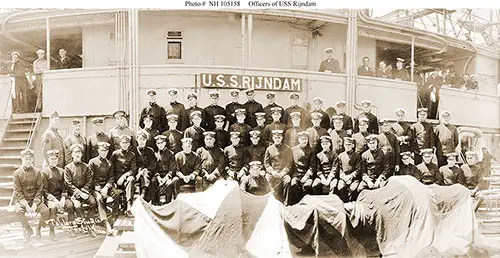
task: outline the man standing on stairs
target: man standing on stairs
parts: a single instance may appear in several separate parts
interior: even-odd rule
[[[64,140],[65,158],[65,164],[68,164],[72,162],[72,158],[70,148],[73,144],[79,144],[84,147],[83,148],[83,154],[82,161],[84,162],[88,162],[88,157],[86,156],[87,152],[87,141],[85,137],[81,135],[81,120],[77,119],[72,120],[73,132],[67,136]]]
[[[44,155],[43,169],[48,166],[48,157],[47,152],[50,150],[56,150],[60,153],[59,157],[59,161],[57,165],[58,167],[63,168],[65,167],[65,156],[64,143],[63,139],[60,135],[58,130],[60,122],[60,118],[56,110],[50,115],[50,122],[49,126],[43,134],[42,137],[42,152]]]
[[[40,229],[49,218],[49,211],[46,205],[42,201],[43,185],[42,174],[39,169],[34,167],[34,151],[30,149],[21,150],[21,158],[22,162],[21,167],[16,170],[13,177],[14,187],[14,197],[16,200],[15,207],[15,211],[23,227],[25,241],[28,242],[33,234],[33,231],[28,222],[28,218],[26,217],[25,213],[30,217],[36,216],[36,213],[40,213],[41,217],[37,226],[37,230],[36,234],[37,238],[41,237]]]
[[[27,97],[28,91],[29,83],[26,77],[26,73],[28,72],[28,66],[23,62],[25,61],[20,60],[20,53],[16,51],[11,53],[11,58],[12,58],[7,67],[10,77],[14,79],[14,90],[15,94],[13,94],[13,101],[14,113],[19,113],[26,112],[28,107],[28,95]]]

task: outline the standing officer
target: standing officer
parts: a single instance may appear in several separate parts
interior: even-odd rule
[[[345,113],[346,103],[345,101],[339,101],[337,102],[336,103],[336,108],[337,114],[343,118],[343,125],[342,129],[346,131],[349,136],[351,136],[353,133],[353,124],[352,117],[351,117]],[[331,126],[333,129],[333,124]]]
[[[234,116],[236,108],[237,109],[243,108],[243,105],[239,103],[239,92],[241,92],[237,89],[231,89],[230,92],[230,93],[232,100],[233,101],[226,105],[225,109],[226,111],[226,115],[229,122],[229,126],[235,123],[236,123],[236,117]]]
[[[178,127],[178,115],[174,114],[171,114],[167,116],[168,126],[169,129],[161,134],[165,136],[167,147],[174,154],[182,150],[181,140],[183,137],[183,133],[177,129]],[[155,138],[156,142],[159,140]]]
[[[201,166],[201,170],[200,175],[203,179],[202,186],[202,190],[205,190],[218,180],[224,171],[225,165],[226,164],[225,157],[223,152],[220,148],[215,146],[216,139],[215,138],[215,132],[209,131],[203,133],[205,146],[198,148],[196,152],[200,158]]]
[[[264,161],[264,156],[267,146],[264,146],[260,141],[260,135],[261,135],[260,131],[256,130],[253,130],[249,132],[251,144],[247,147],[246,148],[246,157],[248,158],[247,162],[244,162],[247,164],[252,161],[257,161],[255,160],[262,162]]]
[[[215,121],[215,131],[214,129],[215,137],[215,146],[223,150],[224,148],[230,144],[229,136],[229,132],[224,129],[224,125],[227,118],[223,115],[217,115],[214,117]]]
[[[436,154],[438,162],[438,166],[445,166],[447,159],[446,154],[450,153],[455,152],[458,145],[459,140],[457,128],[453,125],[450,124],[450,119],[451,113],[448,111],[443,111],[440,116],[441,120],[440,124],[434,128],[434,132],[436,145]]]
[[[118,143],[119,143],[120,148],[114,151],[110,158],[114,171],[115,183],[117,184],[117,188],[123,191],[125,191],[125,195],[127,203],[127,208],[126,212],[127,216],[131,216],[131,208],[133,203],[133,199],[135,191],[135,177],[137,174],[137,157],[135,153],[131,149],[131,145],[132,137],[128,135],[122,135]]]
[[[322,61],[319,68],[319,72],[339,73],[341,73],[339,61],[335,59],[333,59],[333,48],[327,48],[325,49],[326,59]]]
[[[269,137],[266,134],[265,114],[264,112],[258,112],[254,115],[256,115],[256,118],[257,126],[251,129],[261,132],[260,133],[260,141],[267,149],[267,145],[268,147],[270,143]]]
[[[231,145],[227,146],[224,150],[224,155],[227,162],[227,165],[225,169],[226,179],[240,180],[243,175],[246,175],[247,169],[245,166],[245,162],[249,159],[246,156],[245,146],[240,143],[241,139],[241,135],[239,131],[230,132],[230,137]]]
[[[311,113],[311,117],[312,127],[308,128],[306,131],[308,132],[309,138],[309,143],[312,148],[315,149],[317,153],[320,151],[318,144],[320,141],[320,137],[327,135],[328,135],[327,129],[324,128],[320,126],[322,115],[321,113],[313,112],[315,113]]]
[[[194,111],[190,114],[190,118],[192,125],[185,130],[184,134],[184,138],[188,138],[192,139],[192,146],[194,150],[196,150],[200,147],[202,147],[204,143],[204,139],[203,134],[206,131],[201,127],[202,119],[202,113],[199,111]]]
[[[332,147],[333,151],[339,154],[345,150],[344,147],[344,143],[343,141],[345,137],[348,137],[348,133],[343,128],[343,117],[341,116],[333,116],[332,118],[333,128],[330,132],[330,136],[332,141]]]
[[[281,107],[274,107],[270,110],[272,118],[272,122],[267,125],[266,124],[265,133],[267,138],[270,139],[271,137],[272,131],[277,130],[282,130],[284,133],[286,130],[286,124],[282,123],[280,119],[281,119],[283,110]]]
[[[396,69],[392,71],[394,79],[399,80],[405,81],[409,81],[410,79],[409,73],[408,72],[406,68],[404,68],[404,59],[398,57],[396,63]]]
[[[156,151],[157,149],[156,143],[154,139],[158,134],[159,136],[160,131],[157,131],[159,130],[153,128],[152,126],[154,122],[153,120],[154,118],[151,114],[147,114],[143,116],[143,121],[144,125],[143,130],[144,130],[148,133],[147,146],[152,148],[152,149]],[[163,119],[166,120],[166,117]]]
[[[254,115],[258,112],[263,112],[263,108],[262,105],[254,100],[255,96],[255,90],[253,89],[247,89],[245,92],[248,100],[247,102],[243,104],[243,108],[247,111],[248,116],[247,114],[245,121],[246,124],[250,125],[251,129],[257,126],[256,119],[256,115]]]
[[[105,133],[104,132],[104,126],[103,128],[104,118],[102,117],[97,117],[92,119],[92,121],[95,133],[87,137],[87,153],[86,158],[87,156],[89,160],[95,157],[99,156],[98,149],[98,143],[101,142],[105,142],[111,144],[111,142],[109,136]],[[111,154],[109,152],[108,154],[108,158],[109,158]]]
[[[73,144],[80,144],[83,148],[83,154],[82,160],[83,162],[87,162],[88,160],[86,156],[87,150],[87,142],[85,137],[81,135],[81,120],[77,119],[72,120],[73,132],[67,136],[64,140],[65,156],[65,164],[69,164],[72,160],[70,148]]]
[[[165,109],[157,104],[156,97],[157,94],[155,90],[151,89],[146,92],[149,97],[149,105],[142,109],[140,114],[139,127],[141,128],[145,128],[144,121],[145,115],[149,115],[153,122],[152,128],[162,132],[166,130],[166,113]]]
[[[386,181],[390,175],[389,163],[385,154],[378,145],[378,140],[377,135],[372,134],[367,137],[368,150],[364,152],[361,156],[361,165],[362,181],[360,185],[361,189],[375,189],[384,186]]]
[[[178,116],[178,119],[177,130],[182,131],[183,131],[189,126],[188,115],[187,117],[185,106],[177,101],[178,95],[178,89],[174,88],[170,88],[166,91],[169,96],[170,100],[169,107],[166,111],[167,115],[174,114]]]
[[[296,112],[300,112],[301,122],[300,127],[303,128],[307,128],[307,120],[306,113],[305,109],[299,106],[300,98],[300,94],[296,92],[291,92],[293,93],[290,93],[289,97],[292,103],[291,106],[287,107],[285,110],[285,121],[287,121],[287,128],[293,127],[292,126],[291,117],[290,117],[292,113]]]
[[[125,135],[130,136],[131,140],[131,144],[134,148],[135,146],[135,137],[134,133],[127,125],[127,116],[125,112],[126,111],[119,110],[114,113],[113,116],[115,119],[115,127],[112,128],[109,132],[109,134],[111,142],[111,149],[114,150],[118,150],[122,147],[120,147],[121,136]]]
[[[399,144],[397,139],[395,135],[390,132],[391,128],[391,122],[386,118],[381,118],[380,121],[382,132],[377,136],[379,144],[379,148],[382,150],[387,157],[387,160],[389,164],[390,174],[392,175],[394,171],[399,171],[400,151]]]
[[[369,122],[368,118],[362,117],[361,116],[358,120],[358,128],[355,128],[359,131],[356,133],[352,135],[354,136],[352,136],[355,141],[355,152],[356,152],[360,155],[368,149],[368,147],[366,141],[366,137],[371,134],[367,131],[368,128],[368,122]]]
[[[273,108],[279,107],[281,111],[280,110],[281,114],[280,122],[286,124],[287,123],[286,118],[284,115],[284,108],[279,105],[275,103],[276,99],[276,94],[273,92],[267,92],[265,96],[268,101],[268,105],[263,108],[263,111],[266,115],[266,124],[269,124],[273,122],[272,113]]]
[[[399,108],[395,110],[396,119],[397,121],[391,125],[391,132],[396,135],[400,147],[400,151],[403,152],[409,151],[413,151],[414,145],[414,134],[410,124],[404,122],[406,112],[403,108]]]
[[[282,143],[283,139],[283,130],[276,130],[272,132],[272,137],[273,143],[266,150],[264,160],[264,166],[268,174],[266,176],[271,186],[274,190],[274,193],[277,199],[283,202],[285,201],[284,189],[290,186],[291,180],[290,176],[285,177],[290,174],[293,164],[293,160],[292,153],[290,147]]]
[[[36,213],[40,213],[41,217],[37,226],[37,230],[36,235],[38,239],[41,237],[41,227],[45,225],[45,221],[49,219],[49,211],[46,205],[42,202],[43,194],[43,183],[41,171],[34,167],[34,151],[30,149],[21,150],[21,159],[22,163],[20,167],[14,172],[13,179],[15,203],[15,212],[17,217],[21,223],[23,228],[23,234],[26,242],[30,240],[33,231],[28,222],[28,218],[26,218],[25,213],[26,213],[34,217]]]
[[[12,98],[16,99],[12,101],[14,105],[14,113],[18,113],[27,112],[28,108],[28,91],[29,83],[27,79],[26,74],[29,70],[27,66],[20,58],[20,52],[14,51],[11,55],[12,60],[7,64],[7,67],[10,77],[14,78],[14,85],[15,97]]]
[[[172,180],[177,170],[177,165],[175,161],[174,153],[167,148],[167,137],[164,135],[159,135],[155,137],[158,149],[156,153],[157,162],[157,166],[151,180],[149,189],[150,191],[150,197],[153,205],[160,205],[161,197],[165,195],[165,202],[168,203],[172,202],[174,192]]]
[[[294,112],[289,115],[291,120],[292,126],[287,130],[286,131],[284,140],[287,145],[293,148],[294,146],[298,145],[298,137],[299,133],[305,131],[301,126],[301,121],[302,121],[300,112]]]
[[[248,134],[251,129],[249,125],[245,123],[246,119],[246,113],[245,109],[237,109],[235,112],[237,121],[236,123],[230,126],[229,131],[230,133],[235,131],[240,133],[241,140],[240,144],[245,147],[249,145],[249,136]]]
[[[411,128],[415,134],[415,139],[414,158],[414,164],[420,164],[422,161],[421,150],[431,148],[433,147],[434,136],[434,132],[433,128],[431,124],[427,122],[427,112],[428,112],[427,108],[417,108],[418,115],[418,119],[416,123],[412,124]]]
[[[137,170],[136,181],[139,181],[139,192],[141,196],[145,201],[150,202],[149,187],[152,176],[156,173],[157,161],[156,157],[155,152],[151,147],[147,146],[147,142],[149,137],[148,132],[144,130],[139,130],[137,133],[137,139],[138,145],[135,151],[137,155],[136,163],[137,165]]]
[[[379,132],[378,122],[378,118],[374,115],[371,113],[371,105],[372,105],[370,100],[363,100],[361,103],[363,111],[363,112],[356,117],[355,122],[355,129],[358,128],[359,118],[364,117],[368,118],[368,130],[367,128],[368,133],[373,134],[378,134]]]
[[[49,126],[46,130],[42,135],[42,152],[44,153],[44,157],[43,168],[47,167],[48,161],[47,151],[52,150],[56,150],[60,152],[58,166],[62,168],[65,166],[64,143],[63,139],[60,135],[58,130],[60,122],[60,118],[58,113],[55,110],[50,117],[50,122]]]
[[[312,114],[315,113],[320,113],[321,115],[321,119],[320,126],[325,129],[328,130],[330,127],[330,118],[328,114],[322,109],[323,99],[318,97],[317,97],[313,99],[313,109],[310,113],[310,117],[309,126],[313,125],[312,124]]]
[[[337,187],[338,192],[339,196],[344,202],[355,201],[362,189],[359,189],[361,178],[361,158],[360,154],[356,153],[354,149],[354,139],[350,137],[346,137],[344,140],[344,145],[345,151],[339,154],[338,158],[334,161],[333,170],[339,174],[339,181]]]
[[[315,176],[316,161],[316,152],[308,145],[308,132],[300,132],[298,135],[299,144],[291,148],[294,165],[293,164],[291,174],[284,177],[291,177],[285,180],[290,180],[290,184],[285,186],[284,190],[285,198],[285,205],[292,205],[298,203],[306,194],[313,194],[312,188],[313,180]]]
[[[39,113],[42,109],[42,94],[43,74],[49,69],[48,62],[45,58],[45,50],[39,48],[36,52],[38,58],[33,62],[33,71],[35,76],[35,80],[33,82],[34,90],[32,95],[33,99],[31,104],[34,111]],[[34,107],[38,108],[35,111]]]
[[[197,106],[198,104],[198,95],[194,92],[192,92],[187,95],[187,97],[189,108],[186,109],[186,114],[190,119],[191,117],[191,113],[195,112],[196,111],[200,113],[201,121],[200,126],[205,129],[206,129],[207,125],[207,117],[206,113],[204,109]],[[189,126],[190,126],[194,125],[190,121]]]
[[[432,162],[433,154],[433,149],[428,148],[428,149],[421,149],[421,155],[423,162],[417,165],[417,168],[421,182],[426,185],[433,184],[443,185],[443,175],[439,171],[438,166]]]
[[[218,104],[219,100],[219,92],[215,91],[210,91],[209,94],[211,102],[211,105],[207,106],[205,109],[207,122],[206,129],[210,131],[211,131],[215,129],[215,116],[218,115],[224,115],[225,117],[229,117],[225,109]],[[224,127],[225,129],[225,124]]]
[[[175,190],[174,195],[175,199],[180,192],[180,186],[187,184],[194,186],[197,193],[203,191],[202,186],[201,167],[201,160],[199,156],[192,151],[193,143],[192,145],[193,140],[190,138],[182,138],[182,146],[183,150],[175,155],[175,159],[177,166],[176,176],[173,180],[174,188]]]

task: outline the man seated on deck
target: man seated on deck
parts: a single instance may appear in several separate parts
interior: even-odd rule
[[[149,188],[150,192],[149,196],[153,205],[160,205],[162,201],[162,196],[166,196],[164,202],[169,203],[172,201],[174,192],[173,187],[172,179],[177,168],[173,152],[167,148],[167,136],[163,135],[159,135],[155,137],[158,150],[155,154],[157,161],[157,167],[151,179]]]
[[[230,132],[230,137],[231,145],[227,146],[224,150],[224,154],[227,164],[225,169],[225,173],[226,179],[230,179],[240,181],[241,177],[246,174],[247,170],[245,166],[245,161],[247,160],[246,156],[246,147],[240,144],[241,138],[240,132],[236,131],[232,131],[234,132]]]
[[[366,138],[368,146],[368,150],[364,152],[361,156],[361,165],[362,181],[360,185],[361,188],[375,189],[384,186],[387,181],[386,181],[390,175],[390,171],[389,164],[387,157],[379,146],[377,135],[372,134]]]
[[[396,172],[396,175],[407,175],[415,177],[416,179],[420,181],[420,174],[415,165],[413,162],[412,156],[412,152],[408,151],[407,151],[400,153],[401,157],[401,163],[399,171]]]
[[[482,176],[483,174],[482,168],[480,163],[478,162],[477,155],[474,151],[467,151],[465,155],[466,157],[466,161],[461,167],[464,173],[465,178],[464,182],[464,186],[468,188],[471,194],[474,199],[475,204],[474,206],[474,210],[477,211],[483,201],[483,198],[480,193],[480,190],[487,190],[481,187],[485,184],[480,184],[483,180]]]
[[[337,153],[333,151],[332,146],[331,137],[327,135],[320,136],[320,145],[322,149],[319,153],[316,154],[317,161],[316,162],[317,166],[316,171],[316,178],[313,183],[313,192],[315,195],[326,194],[333,194],[336,188],[338,183],[338,179],[336,171],[332,171],[333,164],[337,157]]]
[[[137,169],[138,172],[136,176],[136,180],[139,184],[139,193],[146,202],[150,202],[149,190],[149,186],[151,181],[152,175],[154,175],[157,165],[157,160],[155,155],[155,151],[151,147],[147,146],[147,143],[149,136],[148,132],[144,129],[137,131],[137,137],[138,147],[134,150],[137,155],[136,159]]]
[[[174,189],[174,197],[175,199],[180,192],[180,186],[187,185],[194,186],[194,190],[197,192],[203,191],[202,186],[201,167],[201,160],[198,154],[192,151],[193,143],[193,139],[189,138],[182,138],[182,146],[183,150],[175,155],[175,160],[177,168],[176,175],[173,179]]]
[[[263,169],[263,165],[261,161],[253,161],[249,163],[249,175],[245,175],[241,180],[240,189],[246,192],[256,195],[264,195],[270,192],[271,188],[265,176],[267,172]]]
[[[133,199],[135,191],[135,177],[137,174],[137,158],[136,154],[132,151],[130,147],[132,138],[128,135],[121,135],[119,143],[120,149],[114,151],[111,156],[110,160],[113,166],[115,182],[117,186],[117,188],[125,191],[126,203],[126,215],[130,216],[132,215],[130,210],[133,203]]]
[[[215,146],[215,132],[211,131],[203,132],[205,146],[197,149],[196,153],[200,156],[201,164],[201,172],[200,176],[203,178],[202,187],[203,191],[207,189],[217,181],[220,177],[224,171],[225,165],[225,157],[223,151],[219,147]]]
[[[272,132],[272,136],[273,144],[267,147],[264,158],[264,165],[267,172],[266,178],[267,178],[272,188],[273,188],[276,199],[284,202],[284,189],[287,187],[285,186],[290,184],[290,177],[284,177],[290,173],[293,165],[293,159],[291,150],[289,146],[283,144],[283,130],[276,130]]]
[[[312,188],[313,180],[315,176],[316,162],[316,155],[315,150],[310,147],[308,143],[308,132],[300,132],[298,135],[298,145],[291,148],[294,165],[293,165],[291,174],[284,177],[290,177],[290,184],[285,186],[284,190],[285,196],[285,205],[292,205],[298,203],[306,194],[313,194]]]
[[[465,184],[465,178],[464,173],[462,169],[456,165],[458,154],[453,152],[454,153],[448,153],[445,155],[447,158],[447,163],[446,165],[439,168],[439,172],[443,175],[443,179],[444,185],[463,184]]]
[[[427,148],[429,149],[422,149],[421,152],[422,159],[422,163],[418,164],[417,167],[418,172],[420,175],[420,181],[424,184],[428,185],[433,184],[443,185],[444,184],[442,175],[439,171],[438,166],[432,162],[433,154],[433,149]]]
[[[354,139],[350,137],[344,137],[344,145],[345,151],[339,154],[338,158],[335,161],[332,168],[332,171],[336,171],[339,175],[339,180],[337,186],[337,191],[338,195],[344,202],[355,201],[357,197],[362,190],[359,186],[361,181],[361,155],[355,152],[354,147]]]

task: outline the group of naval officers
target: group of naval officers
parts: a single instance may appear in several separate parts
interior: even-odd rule
[[[400,108],[395,111],[395,119],[377,118],[371,111],[370,100],[361,101],[362,112],[353,119],[345,113],[346,101],[337,101],[332,117],[323,109],[323,100],[317,97],[312,100],[312,109],[308,111],[300,106],[300,93],[290,92],[291,107],[284,108],[275,102],[275,93],[269,92],[265,95],[268,103],[265,107],[254,99],[255,93],[253,89],[229,91],[233,101],[224,107],[219,105],[219,91],[209,92],[211,104],[204,108],[198,107],[198,95],[192,92],[187,95],[188,107],[177,101],[179,90],[172,88],[167,90],[170,102],[165,108],[157,104],[155,90],[146,91],[150,102],[140,113],[139,129],[136,133],[127,126],[127,113],[121,110],[114,113],[115,126],[106,134],[104,130],[104,117],[92,118],[95,133],[86,137],[81,132],[82,121],[76,119],[72,121],[73,130],[64,140],[58,132],[60,116],[55,112],[51,115],[49,128],[42,135],[43,170],[34,167],[34,151],[29,149],[21,151],[22,165],[14,174],[16,209],[24,228],[26,240],[33,234],[26,215],[39,212],[41,217],[35,236],[41,237],[40,229],[47,224],[50,228],[50,236],[54,239],[54,223],[58,211],[66,210],[70,223],[77,217],[98,215],[105,224],[109,235],[112,231],[108,218],[116,217],[121,211],[129,215],[136,191],[145,201],[155,205],[170,203],[182,191],[203,191],[219,179],[236,180],[242,190],[252,194],[261,195],[271,192],[286,205],[297,204],[305,194],[319,195],[334,194],[345,202],[354,201],[362,190],[383,187],[390,176],[409,175],[426,184],[449,185],[459,183],[470,189],[473,196],[486,187],[481,180],[482,171],[475,152],[468,151],[462,166],[457,165],[458,132],[455,126],[450,123],[451,113],[446,111],[441,113],[441,122],[436,126],[427,121],[427,108],[418,108],[418,122],[410,123],[405,121],[406,110]],[[247,97],[246,103],[239,104],[240,91]]]

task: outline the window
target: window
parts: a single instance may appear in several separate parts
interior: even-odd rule
[[[116,37],[115,32],[110,32],[109,35],[109,45],[108,47],[109,59],[108,61],[109,65],[116,65],[117,63],[117,56]]]
[[[168,31],[166,37],[166,59],[171,62],[182,61],[183,57],[182,49],[183,33],[183,32],[179,30],[175,30],[173,31]]]
[[[308,37],[304,35],[295,35],[293,36],[292,37],[292,68],[307,68],[308,54]]]

